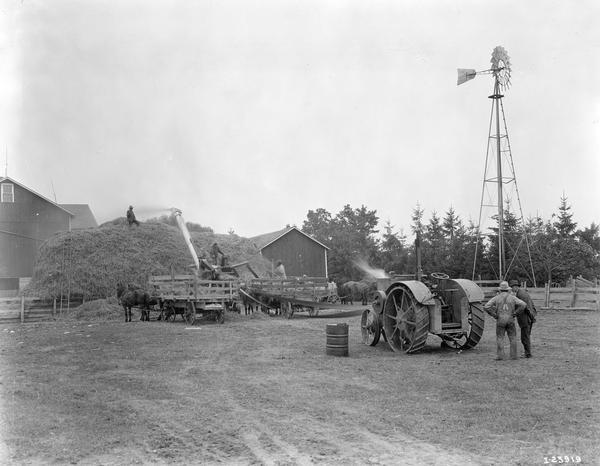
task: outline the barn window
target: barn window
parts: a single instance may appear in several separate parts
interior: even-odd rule
[[[5,183],[1,184],[1,202],[14,202],[14,185],[10,183]]]

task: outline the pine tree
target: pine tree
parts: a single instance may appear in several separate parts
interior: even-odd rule
[[[557,219],[553,224],[559,235],[564,238],[571,236],[574,233],[578,223],[573,222],[573,215],[570,211],[572,207],[567,204],[567,197],[563,194],[560,205],[558,214]]]
[[[411,229],[414,234],[422,234],[424,230],[423,220],[424,212],[424,208],[423,210],[418,202],[416,206],[413,210],[411,218],[412,222]]]
[[[384,229],[384,233],[382,237],[381,246],[382,265],[386,271],[393,271],[396,273],[407,273],[408,253],[406,246],[406,237],[401,232],[398,234],[393,231],[393,226],[387,219]]]
[[[592,247],[596,254],[600,254],[600,226],[592,221],[591,226],[577,232],[577,236],[583,241],[587,243]]]
[[[442,229],[445,236],[450,240],[454,239],[458,230],[462,227],[462,223],[459,217],[451,206],[448,211],[447,211],[442,223]]]
[[[442,271],[444,264],[444,258],[446,254],[446,246],[444,236],[440,219],[436,212],[434,211],[425,229],[422,253],[423,265],[424,270],[427,270],[431,272]]]

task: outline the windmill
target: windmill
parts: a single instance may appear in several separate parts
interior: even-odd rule
[[[503,94],[511,85],[511,67],[510,58],[503,46],[496,46],[492,52],[490,69],[479,71],[472,69],[458,69],[457,85],[461,85],[479,75],[492,75],[494,79],[494,87],[493,94],[488,96],[492,101],[485,166],[477,230],[477,239],[473,269],[473,280],[475,277],[478,247],[480,242],[482,214],[484,207],[496,207],[498,220],[498,266],[497,277],[501,280],[505,279],[514,261],[518,259],[517,252],[524,241],[526,244],[531,272],[531,277],[534,287],[536,282],[532,264],[529,243],[525,227],[519,193],[517,185],[506,121],[502,102]],[[504,217],[504,199],[505,191],[513,190],[517,198],[521,224],[523,228],[523,237],[513,251],[513,258],[507,267],[506,260],[506,249]],[[490,192],[490,185],[495,188]],[[496,192],[494,201],[493,191]],[[489,195],[486,199],[485,193]]]

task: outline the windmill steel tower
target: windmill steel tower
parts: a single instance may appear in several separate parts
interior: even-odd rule
[[[499,280],[504,280],[507,276],[521,246],[525,242],[528,255],[532,281],[535,287],[536,282],[532,264],[528,237],[524,221],[521,203],[516,178],[502,100],[504,91],[510,86],[511,70],[510,59],[504,47],[498,46],[492,51],[491,63],[492,67],[488,70],[478,71],[471,69],[458,69],[457,85],[462,84],[480,74],[491,74],[494,78],[493,94],[488,96],[492,101],[488,135],[488,140],[477,231],[477,239],[472,278],[476,277],[477,253],[481,237],[481,226],[483,207],[497,207],[498,235],[498,270],[496,274]],[[513,251],[513,257],[507,267],[506,263],[505,216],[504,200],[506,194],[514,194],[517,199],[521,225],[523,230],[523,236]],[[506,202],[511,202],[508,196]]]

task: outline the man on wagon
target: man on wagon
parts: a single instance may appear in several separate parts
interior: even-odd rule
[[[223,265],[224,261],[225,255],[222,251],[217,243],[218,242],[214,242],[211,248],[211,256],[214,265]],[[219,253],[221,256],[221,260],[219,263]]]
[[[281,260],[278,260],[274,272],[275,277],[283,278],[287,278],[287,277],[283,263]]]

